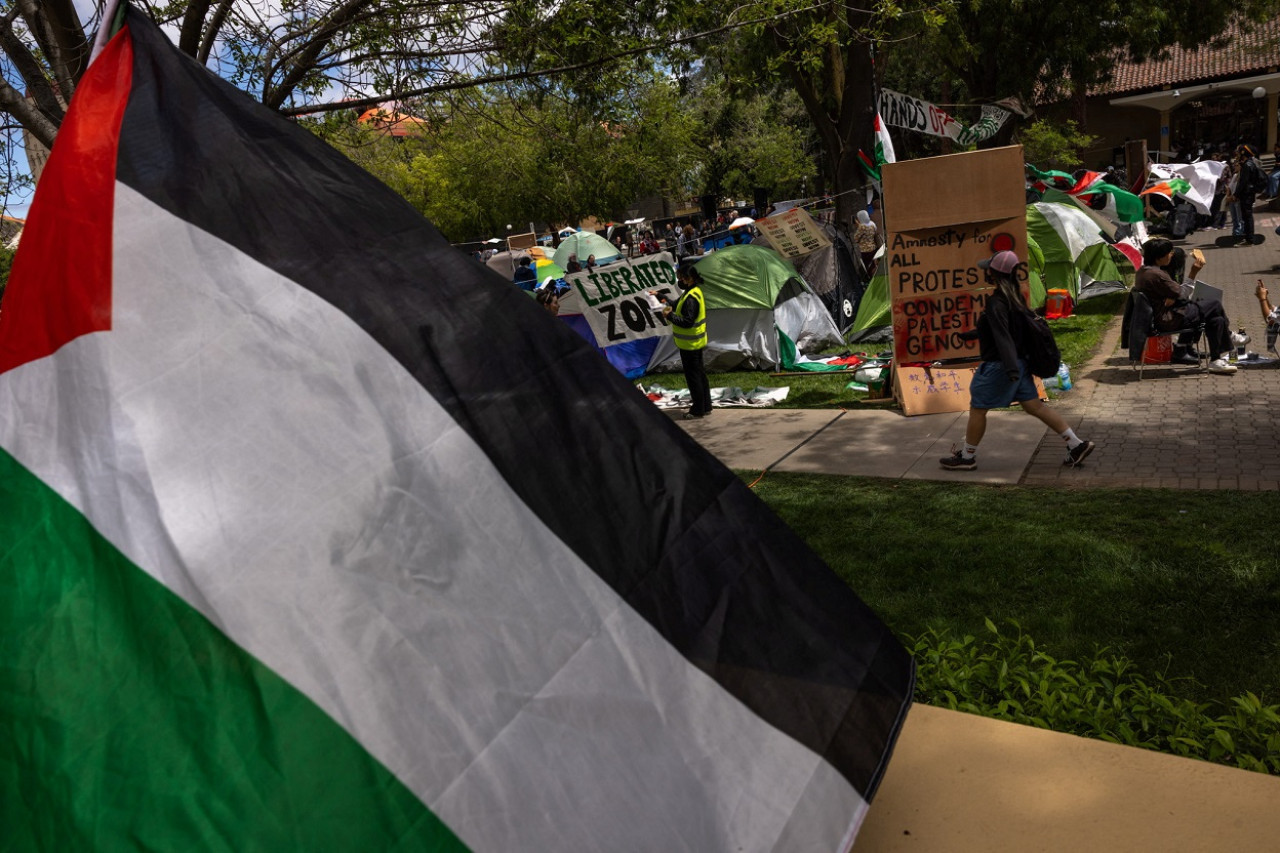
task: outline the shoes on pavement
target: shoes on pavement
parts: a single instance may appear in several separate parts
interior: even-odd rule
[[[1237,367],[1231,364],[1221,357],[1210,362],[1208,370],[1212,373],[1224,375],[1229,375],[1237,372]]]
[[[703,414],[695,413],[691,411],[686,411],[681,417],[681,419],[686,420],[691,420],[700,419],[706,416]]]
[[[1190,353],[1185,353],[1172,358],[1172,364],[1197,366],[1201,363],[1199,357]]]
[[[1089,441],[1083,441],[1075,447],[1068,450],[1067,457],[1064,461],[1064,465],[1071,467],[1076,467],[1081,465],[1086,457],[1090,455],[1097,445],[1093,442]]]
[[[976,468],[976,457],[964,457],[963,452],[953,448],[953,452],[951,456],[944,457],[939,460],[942,468],[949,470],[972,470]]]

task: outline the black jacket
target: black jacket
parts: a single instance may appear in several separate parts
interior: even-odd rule
[[[983,312],[979,318],[976,330],[962,333],[961,337],[967,340],[978,339],[981,360],[985,362],[1001,362],[1007,373],[1018,372],[1018,359],[1027,357],[1024,341],[1025,328],[1019,313],[1028,310],[1019,305],[1012,305],[1004,293],[997,288],[987,298]]]

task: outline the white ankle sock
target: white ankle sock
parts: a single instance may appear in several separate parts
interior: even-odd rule
[[[1073,449],[1082,443],[1082,440],[1077,437],[1072,428],[1071,427],[1059,434],[1067,443],[1068,449]]]
[[[963,458],[969,459],[975,457],[978,446],[969,444],[965,442],[963,447],[962,454]]]

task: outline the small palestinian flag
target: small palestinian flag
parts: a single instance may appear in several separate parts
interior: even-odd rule
[[[1149,187],[1141,192],[1139,196],[1152,195],[1160,195],[1173,202],[1173,195],[1184,195],[1191,191],[1191,184],[1186,180],[1179,178],[1172,178]]]

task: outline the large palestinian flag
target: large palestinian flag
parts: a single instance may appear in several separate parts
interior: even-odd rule
[[[398,197],[309,134],[269,112],[177,52],[144,16],[133,10],[82,81],[40,184],[0,316],[0,828],[6,849],[306,850],[804,850],[848,847],[876,787],[908,705],[914,671],[907,655],[869,610],[737,480],[655,410],[583,341],[512,286],[459,253]]]

